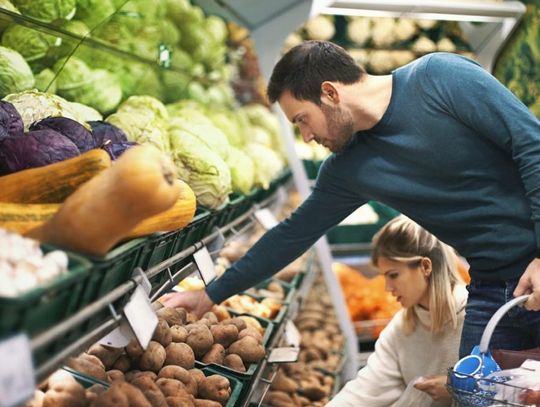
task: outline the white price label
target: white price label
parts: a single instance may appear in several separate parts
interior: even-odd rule
[[[119,327],[118,327],[102,338],[97,342],[100,344],[112,347],[120,348],[128,345],[134,337],[133,331],[126,320],[122,319]]]
[[[254,213],[255,217],[260,224],[267,230],[268,230],[274,227],[279,223],[276,218],[274,214],[267,208],[263,208],[265,209],[260,209],[258,210]]]
[[[299,332],[294,323],[290,320],[289,319],[286,323],[285,330],[285,340],[288,345],[294,347],[300,347],[301,337],[300,333]]]
[[[132,330],[140,345],[145,351],[158,324],[158,319],[152,308],[151,303],[144,289],[138,284],[135,291],[124,308],[124,313]]]
[[[274,348],[271,352],[267,362],[271,363],[289,363],[296,362],[298,359],[300,348],[286,347],[279,348]]]
[[[28,337],[24,333],[19,335],[9,338],[0,342],[0,359],[2,362],[0,365],[0,407],[9,407],[18,405],[32,397],[36,386],[30,344]]]
[[[202,248],[193,254],[194,260],[196,264],[202,279],[205,285],[210,284],[217,276],[214,264],[212,259],[207,249],[204,245]]]

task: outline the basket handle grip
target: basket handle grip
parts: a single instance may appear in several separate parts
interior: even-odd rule
[[[489,349],[489,343],[492,335],[496,327],[500,320],[510,309],[519,304],[523,303],[527,301],[530,295],[524,295],[515,298],[505,304],[499,308],[491,318],[486,326],[481,339],[479,349],[481,354],[487,353]]]

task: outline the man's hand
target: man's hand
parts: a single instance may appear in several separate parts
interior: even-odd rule
[[[522,295],[531,294],[530,297],[524,305],[526,309],[536,311],[540,310],[540,259],[534,259],[528,266],[524,273],[521,277],[513,295],[517,297]]]
[[[417,389],[425,392],[434,400],[452,399],[448,391],[446,386],[447,380],[446,376],[440,376],[432,376],[424,377],[422,381],[417,382],[414,386]]]
[[[164,307],[182,307],[194,314],[199,318],[201,318],[203,314],[211,310],[211,309],[214,304],[212,300],[208,297],[205,290],[195,290],[191,291],[179,292],[165,294],[158,300]]]

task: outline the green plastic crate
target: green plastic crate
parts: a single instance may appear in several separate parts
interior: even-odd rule
[[[15,298],[0,298],[0,337],[10,335],[23,330],[31,337],[51,327],[75,313],[81,306],[81,297],[85,289],[85,284],[90,274],[91,264],[80,256],[70,252],[66,252],[69,260],[67,272],[53,279],[44,285],[33,289]],[[57,249],[54,246],[42,245],[42,250],[46,253]]]

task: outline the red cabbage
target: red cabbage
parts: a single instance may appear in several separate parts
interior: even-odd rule
[[[81,153],[88,151],[96,147],[91,133],[82,125],[76,121],[65,117],[48,117],[46,118],[34,123],[30,127],[30,131],[37,130],[43,130],[50,129],[62,134],[73,142],[77,147]]]
[[[105,150],[110,156],[112,160],[115,160],[128,149],[138,144],[139,143],[133,142],[128,142],[117,143],[107,142],[104,143],[101,148]]]
[[[38,130],[28,132],[20,137],[10,137],[0,140],[0,175],[3,175],[30,168],[39,167],[74,157],[80,155],[78,147],[71,140],[59,133],[50,129]]]
[[[119,143],[124,143],[129,142],[124,132],[118,127],[106,122],[102,121],[89,121],[88,124],[90,124],[95,142],[96,147],[100,147],[105,145],[109,141],[114,144]]]
[[[22,119],[20,115],[16,109],[13,104],[5,101],[0,101],[0,128],[4,128],[5,132],[0,131],[0,139],[4,137],[4,133],[13,136],[19,136],[23,135],[24,131],[24,125]]]

